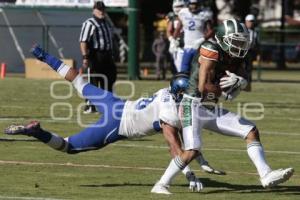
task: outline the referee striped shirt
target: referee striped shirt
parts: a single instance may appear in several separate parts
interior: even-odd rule
[[[93,17],[88,19],[83,23],[80,35],[79,41],[88,43],[89,47],[95,50],[106,51],[111,51],[113,45],[112,40],[112,36],[113,32],[112,28],[106,19],[96,19]]]

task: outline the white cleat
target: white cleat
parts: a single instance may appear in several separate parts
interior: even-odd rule
[[[161,194],[165,194],[168,195],[173,194],[168,190],[169,186],[167,185],[165,185],[161,183],[157,182],[153,187],[151,191],[151,193]]]
[[[264,188],[268,188],[273,187],[281,183],[285,182],[293,175],[294,171],[294,169],[292,168],[285,168],[287,169],[282,169],[274,170],[265,175],[261,180],[262,185]]]

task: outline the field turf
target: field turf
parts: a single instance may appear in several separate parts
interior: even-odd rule
[[[13,137],[4,135],[2,130],[12,123],[25,123],[33,119],[40,120],[45,129],[58,133],[64,137],[73,134],[83,129],[77,123],[79,115],[82,123],[87,124],[96,120],[99,116],[95,114],[86,116],[79,112],[82,101],[73,90],[70,98],[67,96],[70,91],[69,85],[59,82],[53,85],[53,81],[45,80],[29,80],[21,78],[7,78],[0,81],[0,199],[110,199],[121,200],[165,199],[238,200],[243,199],[268,200],[296,200],[300,198],[300,90],[299,83],[253,83],[253,92],[241,94],[234,102],[223,104],[230,110],[244,114],[252,118],[256,118],[255,122],[260,130],[262,142],[266,151],[266,158],[273,169],[294,166],[295,174],[289,181],[273,189],[262,189],[256,171],[247,155],[245,142],[238,138],[227,137],[207,131],[203,133],[204,146],[203,151],[210,164],[227,172],[225,176],[210,175],[202,172],[196,163],[192,163],[192,167],[205,185],[205,189],[200,193],[193,193],[189,191],[185,177],[180,174],[174,181],[170,189],[172,196],[162,196],[149,193],[152,187],[162,174],[170,159],[166,145],[161,134],[143,138],[118,142],[103,149],[74,155],[68,155],[53,150],[41,143],[24,136]],[[168,82],[135,81],[134,86],[134,91],[130,98],[135,99],[141,96],[149,96],[158,89],[167,86]],[[127,95],[131,92],[129,85],[118,85],[116,90],[119,95]],[[248,113],[242,112],[244,108],[253,108]],[[51,84],[54,95],[51,96]]]

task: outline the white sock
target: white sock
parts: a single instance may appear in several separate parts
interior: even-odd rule
[[[78,74],[72,82],[72,83],[77,91],[82,95],[83,95],[82,93],[84,86],[88,84],[88,83],[87,81],[83,79],[82,75],[80,75]]]
[[[170,185],[171,182],[174,177],[182,170],[186,167],[186,165],[181,159],[179,156],[177,156],[173,159],[172,159],[168,167],[165,172],[161,178],[159,182],[164,185]]]
[[[66,152],[68,147],[68,142],[64,140],[65,139],[53,133],[52,134],[51,132],[52,136],[50,140],[47,144],[49,146],[54,149],[64,152]]]
[[[267,163],[266,162],[263,148],[260,142],[256,141],[253,142],[247,145],[247,151],[250,158],[256,167],[259,175],[261,178],[265,176],[267,173],[271,171],[271,169]]]
[[[63,63],[61,65],[57,70],[57,71],[64,79],[66,76],[66,75],[70,69],[70,66],[67,65]]]

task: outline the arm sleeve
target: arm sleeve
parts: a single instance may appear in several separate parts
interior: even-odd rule
[[[214,61],[218,61],[219,57],[219,53],[218,51],[208,47],[204,45],[202,45],[200,49],[200,53],[201,57],[205,58],[206,59]]]

